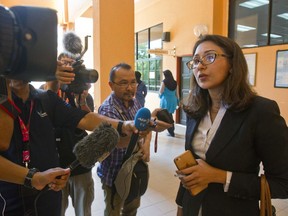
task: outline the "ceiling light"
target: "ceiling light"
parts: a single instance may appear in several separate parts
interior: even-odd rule
[[[257,47],[259,45],[253,44],[246,44],[248,45],[244,45],[241,47],[245,47],[249,48],[253,47]]]
[[[243,25],[239,25],[238,23],[237,27],[237,31],[241,32],[252,31],[250,30],[255,30],[256,28],[248,26]]]
[[[277,16],[285,19],[288,20],[288,13],[281,13],[283,14],[278,14]]]
[[[274,34],[270,34],[270,37],[273,38],[279,38],[283,36],[275,34]],[[267,37],[269,35],[266,33],[260,35]]]
[[[244,2],[238,5],[244,7],[251,9],[262,6],[268,4],[269,4],[269,0],[251,0],[249,1]]]

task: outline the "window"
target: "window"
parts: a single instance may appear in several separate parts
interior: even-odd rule
[[[287,44],[288,42],[288,4],[287,0],[275,0],[271,2],[273,2],[272,9],[271,25],[270,44]]]
[[[160,75],[162,71],[162,56],[157,56],[153,54],[148,54],[148,49],[162,48],[162,42],[163,24],[160,24],[145,30],[135,33],[135,52],[136,70],[141,71],[142,75],[141,79],[144,81],[147,86],[148,90],[154,91],[158,91],[160,87]]]
[[[229,37],[235,40],[241,48],[250,47],[254,47],[271,45],[276,44],[283,44],[288,43],[288,7],[287,0],[275,0],[271,1],[267,0],[230,0],[229,21]]]

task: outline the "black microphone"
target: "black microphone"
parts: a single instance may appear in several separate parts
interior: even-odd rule
[[[85,137],[74,145],[73,153],[74,153],[77,159],[68,166],[72,172],[79,164],[86,168],[90,168],[94,166],[97,161],[102,161],[116,146],[119,140],[119,134],[110,124],[106,123],[100,123],[99,127],[95,128],[93,132]]]
[[[63,39],[63,45],[66,51],[67,51],[75,55],[81,53],[83,48],[82,42],[79,36],[78,36],[73,32],[68,32],[64,34]]]
[[[146,130],[148,128],[151,117],[151,115],[150,110],[144,107],[140,109],[139,109],[136,114],[134,120],[135,127],[140,131]],[[133,152],[135,146],[137,142],[139,137],[139,133],[135,134],[134,132],[132,135],[128,146],[124,157],[123,159],[123,163],[130,157]]]

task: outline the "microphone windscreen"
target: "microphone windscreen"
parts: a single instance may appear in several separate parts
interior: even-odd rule
[[[119,140],[119,135],[118,133],[110,124],[106,123],[101,123],[99,127],[95,128],[93,132],[85,137],[77,143],[74,147],[73,152],[75,155],[80,164],[84,167],[89,168],[95,165],[96,162],[104,155],[111,152],[116,146]]]
[[[73,54],[79,54],[81,53],[83,48],[82,43],[82,42],[79,36],[78,36],[73,32],[68,32],[64,34],[63,39],[63,45],[66,51],[67,51]]]
[[[150,110],[144,107],[140,109],[139,109],[136,114],[134,119],[134,123],[136,128],[141,131],[146,130],[148,128],[151,117],[151,115]]]

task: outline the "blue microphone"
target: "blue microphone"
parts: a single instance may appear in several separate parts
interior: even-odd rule
[[[140,131],[146,130],[148,128],[151,117],[151,115],[150,110],[144,107],[140,109],[139,109],[136,114],[135,116],[134,123],[136,128]]]
[[[144,131],[145,130],[149,127],[149,123],[151,119],[151,115],[150,110],[144,107],[140,109],[139,109],[136,114],[134,120],[135,127],[140,131]],[[132,135],[128,146],[123,160],[123,163],[130,157],[133,152],[134,149],[139,137],[139,133],[135,134],[134,132]]]

